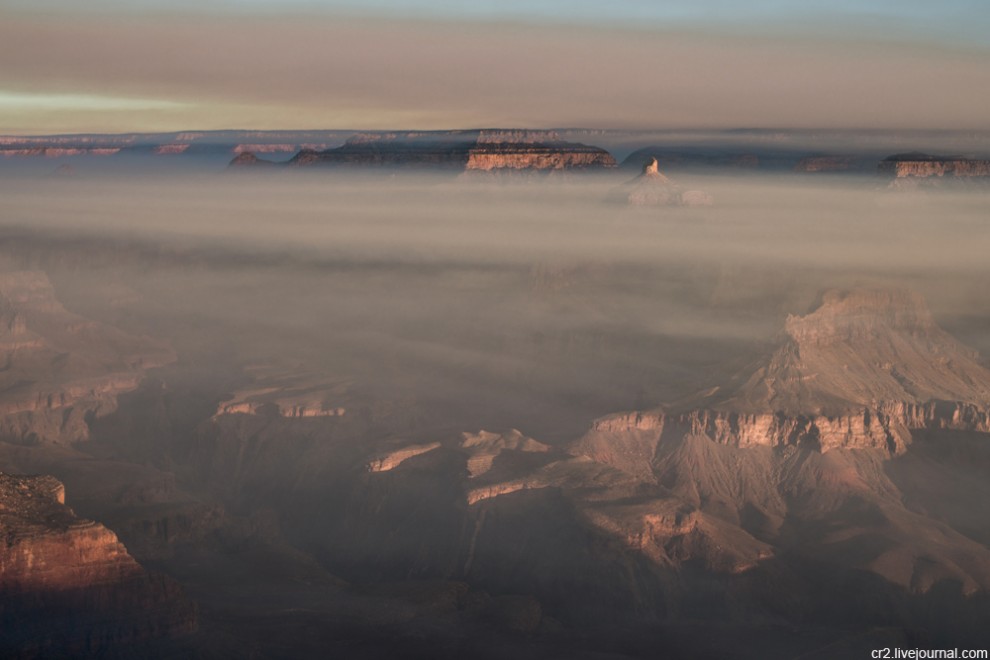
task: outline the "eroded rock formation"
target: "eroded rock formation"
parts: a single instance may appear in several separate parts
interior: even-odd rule
[[[890,460],[910,453],[916,434],[936,437],[950,431],[990,435],[990,372],[978,363],[977,356],[938,328],[920,297],[904,291],[856,290],[826,292],[817,311],[788,319],[779,349],[735,393],[710,392],[679,408],[612,415],[599,420],[568,448],[571,456],[552,455],[548,462],[502,475],[468,491],[468,502],[476,506],[531,489],[559,489],[594,528],[617,537],[661,566],[702,565],[714,573],[737,574],[751,570],[784,551],[849,570],[868,570],[903,588],[924,592],[943,579],[958,581],[967,593],[990,589],[990,550],[940,521],[905,507],[902,486],[886,476]],[[787,536],[782,529],[787,519],[815,530],[829,520],[837,531],[811,543]],[[862,554],[855,548],[883,538],[883,552]],[[852,516],[851,509],[869,511]]]
[[[647,434],[657,440],[671,424],[679,434],[704,435],[719,443],[740,447],[762,446],[777,447],[806,445],[822,452],[840,448],[872,448],[900,454],[910,444],[912,430],[948,429],[990,432],[990,371],[981,365],[975,352],[956,341],[936,325],[921,296],[905,291],[859,289],[851,291],[828,291],[815,313],[788,317],[780,345],[765,365],[755,370],[737,392],[716,391],[695,401],[698,409],[621,414],[598,421],[592,432]],[[653,451],[636,445],[625,452]]]
[[[0,358],[5,366],[0,372],[0,382],[4,395],[0,400],[0,440],[27,443],[47,442],[68,443],[88,438],[87,414],[103,415],[115,409],[117,395],[135,388],[147,369],[174,361],[174,353],[168,346],[146,337],[136,337],[70,313],[55,298],[54,289],[44,273],[33,271],[0,273]]]
[[[98,523],[78,518],[64,503],[64,486],[48,476],[18,477],[0,473],[0,625],[0,652],[7,657],[64,657],[96,654],[126,645],[193,632],[196,626],[196,610],[175,582],[165,577],[148,573],[130,556],[115,534]]]
[[[216,415],[244,414],[293,418],[330,417],[342,417],[348,412],[342,404],[347,398],[347,382],[333,382],[300,369],[287,369],[268,366],[254,366],[247,370],[253,381],[252,386],[234,392],[230,398],[222,402],[218,408]]]
[[[659,171],[659,162],[652,156],[645,164],[640,175],[612,192],[609,196],[611,200],[639,207],[664,206],[709,206],[714,203],[711,195],[699,190],[685,190]]]
[[[879,173],[898,178],[905,178],[916,177],[920,178],[937,177],[990,177],[990,160],[969,158],[961,156],[935,156],[918,152],[890,155],[879,164]]]

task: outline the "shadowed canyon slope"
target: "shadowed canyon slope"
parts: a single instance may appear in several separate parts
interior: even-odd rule
[[[89,433],[85,419],[89,415],[103,415],[115,409],[117,394],[136,388],[146,369],[174,361],[174,353],[166,344],[144,337],[135,337],[70,313],[55,298],[52,286],[43,272],[24,271],[0,273],[0,359],[3,363],[0,379],[3,396],[0,402],[0,436],[6,441],[29,443],[45,442],[68,443],[85,439]]]

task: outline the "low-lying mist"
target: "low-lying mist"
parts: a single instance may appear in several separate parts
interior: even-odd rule
[[[924,293],[939,322],[965,342],[990,353],[990,337],[980,336],[990,313],[987,193],[909,193],[889,191],[875,178],[784,175],[683,175],[677,182],[712,193],[716,205],[703,208],[632,208],[607,202],[608,192],[628,174],[589,175],[505,184],[417,175],[254,172],[247,174],[116,176],[94,174],[71,179],[11,177],[0,182],[3,204],[2,262],[9,269],[43,269],[55,283],[56,295],[71,310],[174,343],[180,358],[202,365],[303,364],[328,378],[347,379],[373,393],[414,401],[439,428],[517,427],[550,441],[571,438],[597,416],[616,410],[649,407],[683,397],[735,374],[772,342],[788,314],[805,313],[823,289],[866,284],[905,287]]]

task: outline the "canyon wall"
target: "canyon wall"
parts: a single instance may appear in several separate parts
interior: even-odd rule
[[[114,533],[94,521],[79,519],[64,503],[64,487],[50,476],[20,477],[0,474],[0,603],[0,653],[7,657],[62,657],[97,654],[125,644],[137,644],[164,637],[182,636],[196,630],[196,610],[177,584],[164,576],[148,573],[128,553]]]

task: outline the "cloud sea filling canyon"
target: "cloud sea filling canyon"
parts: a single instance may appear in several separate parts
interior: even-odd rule
[[[990,137],[974,132],[501,130],[465,131],[234,131],[1,138],[0,159],[0,657],[217,658],[865,658],[877,648],[988,648],[990,625]]]

